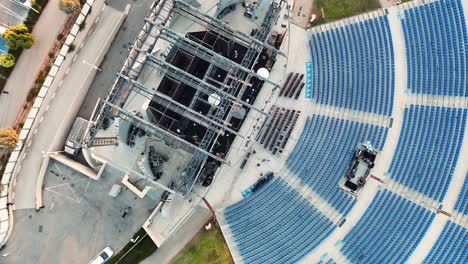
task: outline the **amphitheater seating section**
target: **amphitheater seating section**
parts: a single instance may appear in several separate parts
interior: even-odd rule
[[[305,198],[293,189],[279,177],[276,178],[258,191],[225,209],[224,215],[232,233],[234,240],[245,263],[294,263],[301,259],[310,252],[326,237],[333,231],[336,225],[312,206]]]
[[[304,74],[294,73],[289,73],[289,74],[286,80],[281,88],[279,95],[280,96],[291,98],[298,99],[305,85],[303,81],[304,77]]]
[[[398,142],[394,156],[389,169],[390,177],[398,182],[426,195],[438,201],[442,201],[452,177],[457,160],[458,160],[464,133],[464,125],[466,121],[467,109],[462,109],[426,106],[416,106],[412,105],[405,109],[402,131]]]
[[[272,111],[271,109],[270,114],[271,118],[265,123],[263,128],[257,140],[266,149],[272,152],[272,154],[276,154],[279,150],[281,153],[287,143],[290,136],[294,128],[300,113],[299,111],[273,106]]]
[[[433,247],[430,252],[425,259],[423,263],[427,264],[438,263],[452,263],[463,264],[468,262],[468,229],[454,223],[448,220],[441,234]]]
[[[423,237],[434,217],[434,213],[427,210],[389,191],[378,191],[376,196],[362,217],[344,239],[343,244],[342,252],[351,263],[404,263],[409,257]]]
[[[402,22],[404,32],[407,57],[408,83],[408,88],[415,93],[421,93],[437,95],[468,96],[467,61],[468,63],[468,42],[467,33],[462,6],[460,0],[443,0],[429,3],[418,7],[405,10]]]
[[[455,205],[454,209],[466,215],[468,215],[468,172],[467,175],[465,177],[464,183],[461,189],[461,191],[458,197],[458,199]]]
[[[316,99],[318,103],[323,104],[386,115],[391,115],[392,110],[394,79],[394,56],[388,19],[385,15],[371,19],[333,28],[328,28],[324,31],[313,31],[310,42],[313,68],[313,92],[312,97]]]
[[[325,200],[342,214],[346,214],[351,208],[355,201],[354,197],[341,190],[338,185],[343,178],[350,161],[359,143],[366,143],[367,140],[377,149],[382,149],[388,129],[372,125],[317,115],[315,115],[307,119],[307,120],[301,135],[295,147],[286,161],[287,168],[298,177],[304,184],[309,186]]]
[[[417,262],[432,263],[468,263],[468,229],[466,223],[468,212],[468,172],[452,211],[453,197],[445,197],[453,180],[456,166],[467,159],[461,155],[468,115],[468,107],[460,108],[464,98],[468,96],[468,37],[462,0],[432,0],[401,4],[392,23],[401,23],[406,51],[407,83],[405,94],[410,93],[402,116],[392,116],[395,80],[395,60],[393,44],[388,15],[375,15],[378,11],[362,16],[310,28],[309,44],[312,57],[305,74],[290,72],[282,86],[279,96],[298,100],[307,79],[306,96],[319,105],[320,114],[312,114],[306,120],[300,136],[285,163],[289,175],[276,176],[256,192],[225,208],[224,215],[228,243],[234,242],[244,263],[297,263],[319,246],[339,226],[350,233],[335,232],[330,240],[343,256],[334,255],[332,251],[314,252],[315,263],[340,263],[407,263],[417,248]],[[367,115],[371,120],[391,116],[402,125],[391,161],[376,169],[378,176],[382,168],[389,169],[384,173],[385,183],[377,187],[376,194],[370,203],[354,226],[347,215],[357,201],[356,197],[340,189],[339,185],[359,143],[369,143],[378,150],[383,150],[389,128],[367,123]],[[272,153],[282,153],[294,128],[300,111],[274,106],[256,141]],[[434,242],[433,228],[440,232],[439,219],[447,222],[430,250],[427,245],[418,248],[425,234]],[[349,110],[364,117],[362,122],[348,120],[339,115]],[[441,209],[452,214],[434,220]],[[308,199],[323,205],[318,211]],[[328,214],[327,209],[334,209],[333,214]],[[441,102],[445,106],[435,106]],[[416,103],[423,99],[423,104]]]

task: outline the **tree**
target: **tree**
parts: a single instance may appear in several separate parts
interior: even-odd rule
[[[13,54],[8,53],[4,53],[0,55],[0,65],[5,68],[9,68],[13,66],[15,63],[15,58]]]
[[[34,45],[34,38],[33,36],[29,31],[25,24],[20,24],[18,25],[10,28],[6,31],[3,33],[2,38],[6,40],[7,42],[6,46],[7,45],[10,49],[15,50],[20,48],[24,48],[28,49],[32,46]]]
[[[3,151],[10,152],[15,149],[16,146],[18,142],[18,136],[15,130],[10,128],[3,128],[1,129],[0,130],[0,151]]]
[[[81,9],[81,5],[79,0],[59,0],[59,8],[63,11],[68,14],[76,12],[80,10]]]

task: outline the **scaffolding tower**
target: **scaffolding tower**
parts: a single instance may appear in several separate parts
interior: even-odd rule
[[[161,139],[169,146],[182,149],[193,154],[192,158],[183,174],[182,181],[176,191],[183,195],[188,195],[197,181],[207,159],[211,158],[222,163],[227,163],[223,157],[212,154],[212,149],[218,137],[228,133],[239,137],[243,137],[240,133],[227,125],[229,119],[234,106],[239,106],[266,115],[268,114],[241,99],[252,78],[256,78],[266,83],[277,85],[255,73],[253,67],[260,54],[266,50],[274,56],[287,56],[264,41],[278,18],[282,3],[272,3],[262,24],[254,37],[248,35],[219,20],[210,16],[179,0],[159,0],[153,4],[142,28],[130,50],[127,58],[122,68],[119,72],[110,92],[105,100],[98,102],[91,119],[92,123],[84,142],[89,148],[95,145],[97,130],[106,126],[109,121],[118,118],[131,122],[135,126],[150,135]],[[133,91],[206,128],[205,134],[197,146],[176,134],[142,118],[124,109],[124,105]],[[211,109],[206,116],[194,111],[191,104],[187,106],[180,103],[168,96],[142,83],[138,79],[145,66],[156,68],[161,74],[196,89],[196,96],[203,95],[217,94],[220,98],[220,103],[215,110]],[[201,25],[207,29],[243,45],[247,47],[247,51],[243,60],[239,63],[229,59],[182,35],[169,28],[174,16],[181,16]],[[208,76],[201,79],[171,64],[155,55],[156,44],[159,40],[169,43],[169,50],[174,48],[185,50],[191,54],[210,63],[210,67],[216,66],[227,71],[227,76],[219,88],[207,81]]]

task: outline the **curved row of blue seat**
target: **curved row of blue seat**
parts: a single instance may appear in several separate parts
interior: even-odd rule
[[[456,203],[454,209],[464,214],[468,215],[468,173],[466,173],[465,178],[465,180],[462,187]]]
[[[379,191],[376,196],[362,217],[349,233],[344,237],[342,252],[351,263],[402,263],[406,262],[428,229],[430,224],[434,218],[435,214],[404,198],[387,190]]]
[[[423,263],[427,264],[438,263],[463,264],[468,263],[468,229],[461,226],[451,221],[448,221],[438,239],[425,259]]]
[[[466,215],[468,215],[468,172],[467,175],[465,177],[464,183],[461,189],[461,191],[455,204],[454,209]]]
[[[295,147],[288,158],[286,164],[289,170],[305,184],[309,186],[340,213],[346,215],[355,203],[355,198],[341,190],[338,185],[343,178],[349,163],[359,143],[366,143],[367,140],[377,149],[382,149],[388,132],[387,128],[351,121],[317,115],[315,115],[307,119],[302,133]]]
[[[312,33],[310,44],[312,57],[313,73],[312,97],[316,98],[320,104],[325,104],[362,111],[371,112],[384,115],[391,115],[393,106],[394,88],[394,56],[392,39],[387,15],[321,32]]]
[[[225,209],[224,215],[233,235],[234,240],[245,263],[295,263],[307,255],[328,236],[337,227],[330,220],[316,209],[300,194],[279,177],[278,177],[258,191]]]
[[[442,0],[433,2],[409,9],[404,11],[404,18],[402,22],[404,33],[407,58],[408,82],[408,88],[416,93],[422,93],[442,95],[461,96],[468,96],[468,80],[466,75],[468,59],[468,43],[467,32],[462,5],[460,0]]]
[[[452,178],[459,155],[462,144],[467,114],[467,109],[448,108],[442,107],[420,106],[411,105],[410,107],[405,109],[402,130],[389,170],[390,176],[394,180],[428,196],[440,202],[445,195],[450,182]]]

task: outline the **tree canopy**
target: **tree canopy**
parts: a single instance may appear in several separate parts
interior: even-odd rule
[[[2,38],[6,40],[7,42],[6,46],[7,45],[10,49],[14,50],[22,48],[24,48],[28,49],[34,45],[34,38],[33,36],[29,31],[25,24],[20,24],[18,25],[10,28],[6,31],[3,33]]]
[[[4,53],[0,55],[0,65],[3,67],[8,68],[12,67],[15,63],[15,58],[13,54],[8,53]]]
[[[78,0],[59,0],[59,8],[63,11],[68,14],[79,11],[81,7],[80,1]]]
[[[15,149],[19,139],[17,134],[15,130],[10,128],[1,128],[0,131],[0,151],[9,152]]]

